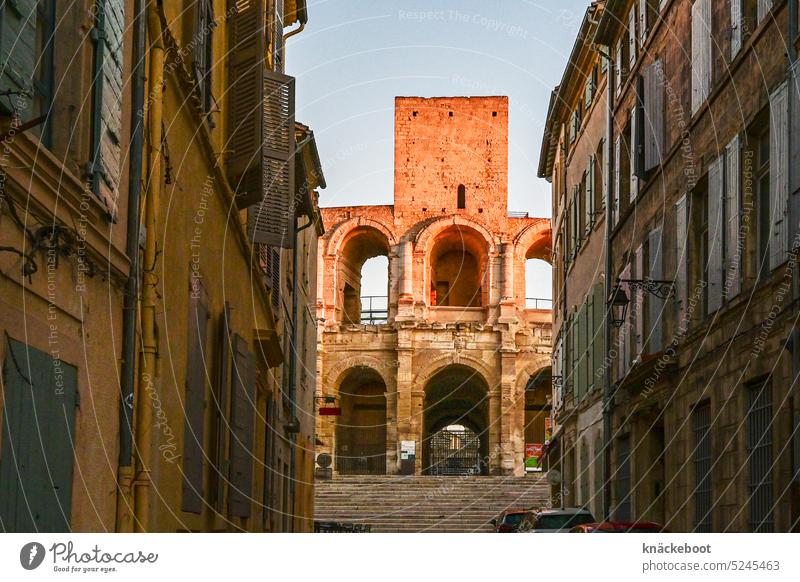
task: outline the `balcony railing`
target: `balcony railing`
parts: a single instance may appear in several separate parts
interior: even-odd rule
[[[388,319],[388,296],[361,296],[361,323],[364,324],[374,325],[387,323]]]
[[[553,306],[552,299],[538,298],[526,298],[526,309],[531,309],[552,310]]]

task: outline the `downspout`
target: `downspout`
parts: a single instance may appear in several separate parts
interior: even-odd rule
[[[614,110],[615,64],[613,58],[598,47],[597,51],[607,62],[606,82],[607,86],[607,132],[606,143],[608,155],[606,156],[607,178],[605,197],[605,254],[604,259],[605,293],[607,304],[612,292],[612,232],[614,188],[614,161],[613,148]],[[609,482],[611,471],[611,442],[613,397],[611,390],[612,377],[611,373],[610,354],[612,340],[611,315],[608,308],[604,318],[605,360],[603,395],[603,476],[603,519],[610,520],[611,494],[611,488]]]
[[[126,252],[130,262],[130,268],[126,286],[123,311],[123,335],[120,413],[120,442],[116,528],[116,532],[130,532],[132,528],[132,506],[131,489],[134,472],[132,454],[132,432],[134,389],[136,369],[136,321],[139,284],[139,249],[141,185],[143,161],[143,143],[144,67],[146,51],[146,24],[144,20],[143,0],[135,0],[133,28],[133,62],[131,132],[128,195]]]
[[[297,28],[283,35],[283,47],[289,38],[298,34],[303,31],[308,20],[307,13],[307,6],[305,0],[298,0],[297,14],[300,24]]]
[[[163,100],[164,49],[161,24],[158,13],[162,0],[148,2],[147,14],[148,30],[150,40],[149,89],[152,96],[148,116],[147,175],[144,210],[144,224],[146,232],[142,271],[141,330],[141,344],[138,388],[136,398],[136,476],[134,484],[135,532],[145,532],[149,530],[151,476],[152,420],[151,392],[156,390],[154,378],[158,345],[155,330],[157,295],[157,278],[155,272],[157,253],[157,215],[160,196],[161,178],[161,156]]]
[[[791,531],[800,531],[800,455],[800,386],[797,379],[800,374],[800,333],[795,322],[791,334],[791,363],[792,385],[794,389],[793,408],[793,448],[792,495],[793,504],[792,518],[794,522]],[[800,81],[797,77],[798,55],[796,44],[798,35],[798,3],[791,0],[788,4],[789,15],[788,31],[789,49],[788,47],[790,95],[789,102],[789,120],[800,113],[792,111],[792,107],[797,101],[790,93],[800,91]],[[795,261],[792,278],[793,305],[797,305],[800,295],[800,286],[797,254],[790,258]],[[800,236],[800,217],[796,214],[800,207],[797,202],[789,204],[790,222],[794,236]],[[788,148],[791,156],[795,142],[800,136],[794,135],[792,131],[793,124],[790,123]],[[800,193],[794,191],[790,196],[799,197]],[[800,169],[790,167],[790,171],[798,172]],[[792,180],[790,175],[790,183],[798,181]],[[792,245],[795,252],[794,239]]]

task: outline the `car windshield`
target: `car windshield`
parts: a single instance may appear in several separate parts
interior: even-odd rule
[[[517,513],[511,514],[506,515],[503,521],[503,524],[512,526],[516,526],[521,522],[525,515],[524,513]]]
[[[569,529],[575,526],[587,523],[592,523],[594,519],[591,514],[585,513],[580,513],[576,514],[547,514],[538,516],[536,520],[535,528],[552,530],[563,529]]]

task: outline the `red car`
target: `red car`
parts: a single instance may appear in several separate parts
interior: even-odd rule
[[[669,533],[669,530],[660,524],[652,522],[619,522],[607,521],[578,525],[571,529],[569,533]]]
[[[531,512],[528,510],[506,510],[498,518],[494,519],[490,522],[494,527],[496,533],[517,533],[520,525],[525,517]]]

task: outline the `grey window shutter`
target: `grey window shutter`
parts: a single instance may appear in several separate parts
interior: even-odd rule
[[[204,500],[204,478],[203,474],[205,454],[204,450],[205,436],[206,378],[211,368],[211,361],[206,350],[207,326],[209,317],[206,294],[202,281],[199,277],[193,276],[190,282],[188,324],[187,335],[188,343],[184,402],[183,469],[182,502],[182,511],[201,514]]]
[[[664,300],[652,295],[648,295],[648,334],[649,352],[653,353],[661,351],[663,343],[662,334],[662,324]],[[660,226],[650,231],[648,238],[648,255],[649,262],[648,266],[649,278],[655,280],[663,280],[662,253],[662,230]]]
[[[757,23],[760,24],[768,15],[772,7],[773,0],[758,0],[757,7]]]
[[[664,108],[663,64],[661,60],[657,60],[644,71],[644,132],[645,136],[644,151],[644,169],[645,173],[657,168],[661,164],[664,139],[665,107]]]
[[[619,205],[622,182],[621,168],[622,156],[622,135],[616,137],[614,148],[614,186],[613,199],[612,218],[612,224],[616,225],[619,219],[620,203]]]
[[[725,223],[727,227],[725,240],[724,257],[724,265],[726,274],[725,283],[728,298],[732,298],[738,295],[741,289],[741,264],[744,242],[741,235],[741,158],[740,139],[738,135],[726,146],[725,197]]]
[[[280,308],[281,302],[281,250],[264,244],[259,245],[259,253],[260,265],[264,273],[265,283],[270,292],[271,303],[276,319],[281,316]]]
[[[646,179],[645,161],[645,145],[644,140],[647,133],[645,129],[645,125],[647,121],[645,114],[645,77],[641,75],[636,78],[636,88],[635,103],[631,115],[631,138],[632,142],[631,151],[631,162],[632,174],[637,177],[642,179]]]
[[[595,188],[595,157],[592,153],[589,158],[586,181],[586,198],[585,202],[586,216],[586,229],[587,233],[590,232],[594,223],[595,210],[594,206]]]
[[[642,289],[631,290],[631,307],[634,309],[632,315],[635,327],[632,339],[632,353],[634,357],[640,357],[643,349],[645,315],[644,310],[644,293]],[[640,244],[635,250],[633,267],[634,271],[632,279],[644,279],[644,260],[643,245]]]
[[[619,345],[620,361],[619,378],[622,378],[629,368],[631,359],[630,355],[631,351],[630,337],[631,333],[631,314],[629,313],[619,330]],[[619,277],[622,279],[631,279],[631,265],[629,262]],[[631,308],[633,308],[633,298],[629,284],[621,284],[621,288],[624,290],[631,301]]]
[[[583,372],[585,364],[585,326],[584,322],[585,318],[585,303],[580,306],[577,312],[576,319],[577,334],[576,335],[576,355],[577,361],[575,379],[575,384],[576,388],[575,393],[578,399],[582,398],[585,393],[584,373]]]
[[[675,205],[676,232],[675,247],[675,276],[674,280],[677,315],[676,335],[685,328],[688,293],[688,218],[689,207],[687,195],[683,195]]]
[[[36,45],[36,0],[17,0],[16,2],[6,1],[0,5],[0,58],[0,91],[9,92],[9,96],[0,98],[0,110],[8,114],[16,113],[22,122],[31,119],[32,103],[33,75],[38,53]]]
[[[636,5],[634,4],[631,8],[628,20],[628,26],[629,70],[632,71],[638,55],[638,51],[637,47],[638,43],[637,38],[637,25]]]
[[[246,341],[237,334],[233,335],[233,357],[231,415],[230,472],[229,476],[230,486],[228,499],[229,515],[239,517],[250,517],[252,500],[254,422],[256,410],[255,395],[255,364],[252,352],[248,349]]]
[[[643,47],[647,38],[649,22],[648,23],[649,2],[652,0],[639,0],[639,48]]]
[[[212,427],[213,432],[212,439],[214,446],[214,466],[212,482],[212,498],[215,510],[219,513],[223,513],[228,470],[228,452],[229,414],[228,410],[230,399],[231,342],[232,338],[229,325],[231,308],[229,303],[225,302],[223,310],[219,318],[218,337],[218,349],[217,372],[214,392],[213,411],[214,421]]]
[[[744,0],[731,0],[730,2],[731,14],[731,60],[733,60],[738,54],[741,49],[743,41],[743,4]]]
[[[617,45],[616,50],[616,55],[615,60],[616,64],[615,73],[615,95],[619,95],[623,84],[623,69],[626,65],[623,61],[623,40],[621,39]]]
[[[724,277],[723,264],[723,243],[725,228],[723,220],[724,182],[724,170],[725,160],[723,155],[712,161],[708,175],[708,203],[707,207],[708,215],[708,229],[707,233],[708,257],[707,274],[708,280],[708,312],[712,313],[721,307],[722,297],[722,289]]]
[[[770,210],[772,222],[772,234],[770,242],[770,268],[774,269],[784,263],[788,257],[788,198],[789,194],[788,171],[789,156],[788,147],[788,83],[784,82],[770,95]]]
[[[228,18],[227,22],[229,50],[226,56],[228,73],[227,107],[226,166],[228,179],[236,193],[237,206],[243,209],[263,200],[265,185],[265,175],[263,163],[264,82],[265,26],[264,3],[256,0],[228,0]]]
[[[635,171],[637,152],[640,142],[638,138],[640,134],[639,130],[641,125],[641,121],[638,113],[640,109],[635,105],[630,112],[630,124],[631,138],[628,147],[629,162],[628,166],[629,174],[628,178],[630,182],[629,200],[632,204],[638,196],[639,178]]]
[[[605,285],[602,281],[594,285],[594,298],[593,323],[594,335],[592,345],[594,352],[593,380],[597,385],[602,381],[602,377],[597,375],[604,369],[606,356],[605,347],[605,333],[604,324],[606,313]]]
[[[696,0],[692,6],[692,22],[691,26],[692,40],[691,44],[692,50],[692,72],[691,76],[692,90],[691,110],[693,114],[698,111],[707,98],[710,90],[712,50],[711,23],[711,13],[710,0]]]
[[[295,193],[295,82],[294,78],[283,74],[267,71],[264,75],[264,121],[263,164],[265,195],[260,203],[248,209],[248,227],[251,240],[255,243],[262,243],[281,248],[292,248],[294,240],[292,227],[295,211],[294,197]]]
[[[78,377],[77,368],[63,361],[58,363],[47,353],[12,339],[8,337],[3,368],[3,383],[2,448],[0,452],[0,528],[6,532],[70,532],[73,474],[75,454],[75,419],[78,391]]]

